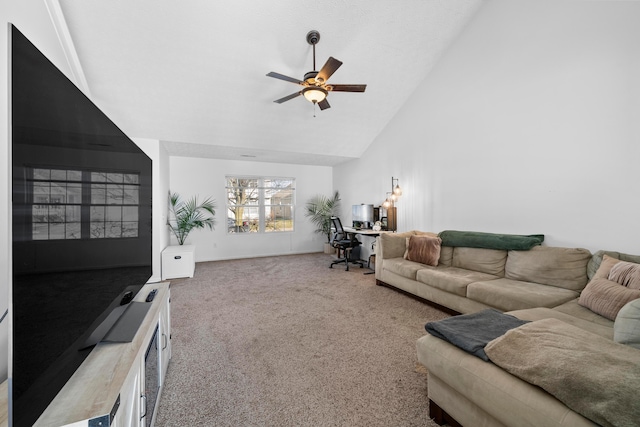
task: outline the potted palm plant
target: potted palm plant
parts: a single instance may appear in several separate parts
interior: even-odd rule
[[[169,202],[169,217],[167,223],[171,231],[175,236],[179,245],[183,245],[190,232],[194,229],[201,229],[207,227],[214,230],[215,222],[215,201],[210,198],[206,198],[202,203],[198,203],[197,196],[194,196],[184,202],[177,193],[170,193]]]
[[[330,246],[331,238],[331,234],[332,226],[331,217],[339,215],[340,201],[339,191],[335,191],[333,197],[328,197],[324,195],[317,195],[311,198],[306,204],[305,216],[309,218],[316,227],[315,232],[323,234],[327,236],[327,242],[325,243],[324,250],[325,253],[334,253],[334,248]]]

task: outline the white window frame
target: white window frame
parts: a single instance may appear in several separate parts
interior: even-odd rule
[[[31,211],[30,219],[31,239],[40,241],[51,240],[108,239],[137,238],[139,233],[139,203],[140,181],[139,174],[130,172],[71,169],[43,166],[28,167],[28,205]],[[97,189],[101,191],[101,200],[96,201]],[[116,233],[107,231],[109,226],[115,227]],[[104,215],[94,218],[93,210]],[[108,212],[111,208],[115,217],[110,219]],[[59,229],[55,233],[53,227]],[[57,212],[53,216],[50,212]]]
[[[260,234],[283,233],[291,232],[295,231],[295,178],[291,177],[261,176],[233,175],[226,175],[225,180],[227,215],[225,219],[227,222],[227,234]],[[233,188],[244,188],[230,185],[230,180],[249,180],[256,181],[256,186],[247,188],[255,188],[256,192],[256,203],[243,205],[246,207],[257,209],[257,221],[249,219],[242,219],[243,224],[230,223],[236,219],[228,215],[240,206],[231,202],[230,194]],[[290,185],[286,188],[291,191],[291,198],[290,203],[280,204],[267,203],[267,192],[273,188],[265,183],[269,181],[289,181]],[[284,206],[284,208],[290,210],[290,215],[291,227],[281,230],[273,229],[268,231],[267,211],[276,206]]]

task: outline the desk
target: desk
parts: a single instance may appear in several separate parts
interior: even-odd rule
[[[375,237],[379,236],[381,234],[390,233],[394,233],[393,231],[389,231],[385,230],[375,231],[371,229],[359,229],[351,227],[343,227],[344,231],[348,233],[350,233],[362,235],[366,236]]]
[[[343,227],[344,231],[351,234],[364,236],[367,237],[375,238],[382,234],[389,233],[395,233],[392,231],[381,230],[379,231],[375,231],[371,229],[359,229],[351,227]],[[375,255],[372,250],[371,247],[373,243],[369,245],[362,245],[362,249],[364,249],[360,251],[360,256],[362,260],[366,259],[369,267],[371,256]],[[374,274],[375,270],[363,273],[366,274]]]

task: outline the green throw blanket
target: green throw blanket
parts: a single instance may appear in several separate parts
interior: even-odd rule
[[[544,235],[520,235],[502,234],[478,232],[466,231],[446,230],[439,233],[438,235],[442,240],[442,246],[464,247],[507,250],[528,250],[535,246],[540,245],[544,240]]]
[[[545,319],[532,322],[511,330],[487,344],[485,350],[491,361],[508,372],[547,391],[574,411],[603,426],[638,426],[640,421],[640,350],[621,344],[555,319]]]

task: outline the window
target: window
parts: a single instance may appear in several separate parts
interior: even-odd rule
[[[138,233],[139,176],[135,174],[91,172],[90,199],[90,238],[110,238],[137,237]]]
[[[140,187],[138,174],[38,168],[33,168],[28,180],[32,192],[31,215],[32,240],[43,240],[113,238],[138,237],[139,217],[138,212]]]
[[[294,231],[295,178],[267,177],[244,177],[228,176],[226,180],[227,202],[227,229],[229,233],[253,232],[262,233]]]
[[[75,239],[81,239],[82,172],[74,170],[33,169],[31,184],[33,199],[31,210],[32,214],[32,240]]]

